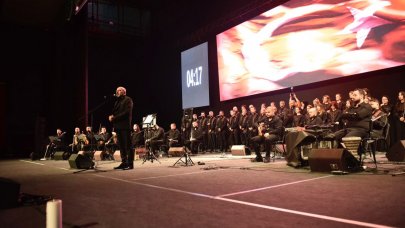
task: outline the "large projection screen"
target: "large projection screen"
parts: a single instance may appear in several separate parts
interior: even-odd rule
[[[182,52],[181,55],[181,66],[182,74],[181,72],[182,84],[182,95],[183,109],[207,106],[209,105],[209,85],[208,62],[208,43],[206,42],[204,43]]]
[[[310,1],[292,0],[217,35],[217,49],[220,95],[221,101],[252,95],[315,82],[354,75],[366,72],[393,67],[405,64],[405,1],[401,0],[384,1],[380,0],[348,1],[322,0]]]

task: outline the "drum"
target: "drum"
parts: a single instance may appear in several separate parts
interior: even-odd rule
[[[358,153],[358,149],[362,139],[360,138],[362,137],[346,137],[342,138],[342,143],[347,150],[352,153],[352,155],[356,157],[358,160],[359,156]]]

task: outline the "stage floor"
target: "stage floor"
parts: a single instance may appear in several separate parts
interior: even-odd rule
[[[143,164],[141,160],[136,161],[134,170],[112,170],[120,163],[112,161],[101,161],[97,163],[98,170],[89,170],[78,173],[69,167],[68,161],[48,161],[12,160],[0,161],[0,176],[14,180],[21,184],[21,193],[52,197],[63,201],[63,227],[292,227],[297,225],[303,227],[353,227],[357,226],[376,227],[405,227],[404,211],[405,207],[405,175],[393,175],[405,170],[405,165],[388,163],[384,154],[378,154],[378,169],[373,171],[336,175],[310,172],[309,168],[295,169],[287,166],[285,160],[279,159],[270,163],[250,163],[250,156],[238,156],[215,154],[206,154],[191,157],[196,165],[171,167],[178,158],[160,158],[161,163],[148,161]],[[45,227],[46,220],[45,205],[27,205],[0,211],[0,220],[3,227]],[[365,163],[369,168],[374,167],[374,163]],[[198,162],[206,164],[198,166]]]

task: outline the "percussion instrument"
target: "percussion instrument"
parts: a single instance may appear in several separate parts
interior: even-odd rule
[[[346,149],[350,152],[351,152],[354,157],[359,158],[358,151],[358,149],[362,139],[360,138],[362,137],[345,137],[343,138],[342,139],[342,143]]]

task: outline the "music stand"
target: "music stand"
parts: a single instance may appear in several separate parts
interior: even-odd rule
[[[149,133],[150,128],[155,125],[156,121],[156,114],[148,114],[144,119],[142,125],[144,129],[145,127],[145,135],[148,137],[149,137],[150,134]],[[145,148],[147,149],[145,154],[143,158],[143,164],[148,160],[152,162],[155,160],[160,163],[160,162],[156,156],[155,155],[151,150],[149,144],[149,148]],[[148,141],[149,138],[147,138]]]
[[[186,166],[190,166],[195,165],[190,156],[188,152],[187,151],[186,147],[185,146],[183,147],[184,151],[183,155],[172,165],[173,167],[177,165],[180,161],[181,162]],[[184,161],[182,160],[184,157]]]

